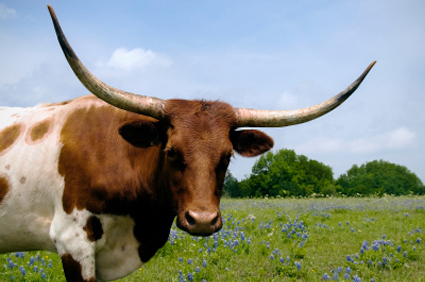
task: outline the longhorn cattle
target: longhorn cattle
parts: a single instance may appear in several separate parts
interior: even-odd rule
[[[219,207],[225,173],[234,152],[247,157],[257,156],[271,149],[274,141],[263,132],[256,130],[236,130],[241,127],[279,127],[302,123],[316,118],[334,109],[353,93],[373,66],[374,61],[356,81],[340,94],[316,106],[292,111],[272,111],[236,108],[222,102],[179,100],[166,100],[129,93],[106,85],[91,74],[80,61],[68,43],[52,9],[48,6],[60,44],[71,67],[84,86],[96,96],[86,96],[62,103],[46,104],[31,108],[0,108],[0,253],[43,249],[58,253],[61,257],[67,281],[113,280],[128,275],[150,259],[166,242],[174,219],[178,227],[192,235],[207,236],[221,229],[222,223]]]

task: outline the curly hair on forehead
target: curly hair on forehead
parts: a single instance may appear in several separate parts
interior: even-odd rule
[[[181,126],[185,124],[199,125],[203,124],[204,126],[208,125],[213,127],[217,125],[226,125],[232,128],[236,126],[237,120],[236,114],[234,108],[228,104],[223,102],[217,101],[193,100],[183,100],[173,99],[171,100],[167,100],[164,107],[165,116],[171,124],[177,123]]]

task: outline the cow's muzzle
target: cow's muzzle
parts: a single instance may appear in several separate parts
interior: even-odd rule
[[[220,230],[222,226],[222,221],[220,212],[218,210],[212,211],[203,211],[187,210],[177,218],[177,226],[181,229],[187,232],[192,235],[197,236],[208,236]]]

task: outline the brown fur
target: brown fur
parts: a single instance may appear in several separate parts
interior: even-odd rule
[[[61,256],[62,261],[65,275],[67,281],[80,282],[96,282],[96,281],[95,277],[90,278],[89,280],[85,280],[82,276],[82,269],[81,264],[72,257],[73,256],[69,254],[65,254]]]
[[[86,225],[83,229],[86,231],[88,239],[93,242],[98,240],[102,238],[103,232],[102,224],[99,218],[95,216],[90,216],[87,221]]]
[[[0,204],[4,199],[9,190],[9,182],[7,178],[3,176],[0,176]]]
[[[33,142],[41,139],[48,133],[50,128],[51,128],[51,123],[53,123],[49,120],[46,120],[39,123],[38,122],[35,126],[34,125],[30,131],[31,133],[31,141],[33,141]]]
[[[5,153],[7,149],[13,145],[20,135],[22,127],[20,124],[16,124],[3,129],[0,133],[0,155]]]

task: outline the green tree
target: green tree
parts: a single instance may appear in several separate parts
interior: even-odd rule
[[[322,194],[320,193],[332,194],[336,193],[333,183],[333,173],[331,168],[315,160],[309,160],[305,155],[297,155],[294,150],[282,149],[275,153],[270,152],[260,157],[254,165],[252,169],[252,173],[249,178],[240,183],[245,196],[262,197],[266,195],[273,196],[307,196],[313,193]]]
[[[226,173],[223,188],[224,195],[232,198],[236,198],[243,197],[239,185],[240,187],[238,180],[229,172],[231,171],[226,171]]]
[[[411,193],[422,195],[425,194],[425,188],[421,180],[404,166],[381,160],[375,160],[359,166],[354,165],[344,174],[343,174],[337,179],[336,184],[338,191],[349,196],[353,196],[358,193],[362,195],[370,195],[375,194],[382,195],[383,193],[395,195],[405,195]]]

